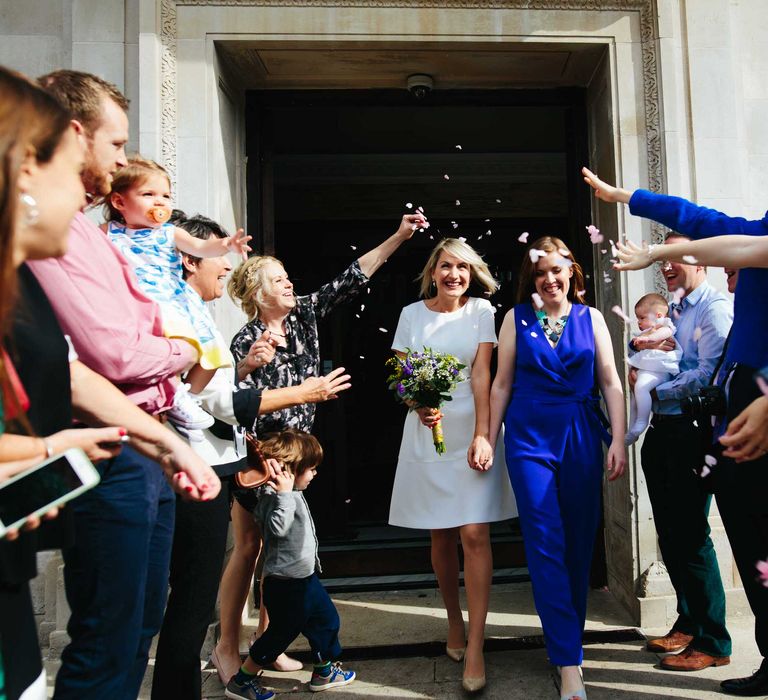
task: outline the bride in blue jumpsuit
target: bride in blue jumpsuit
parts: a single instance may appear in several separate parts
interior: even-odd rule
[[[544,237],[532,244],[531,250],[544,252],[534,264],[527,254],[519,277],[518,304],[506,314],[499,337],[498,369],[491,391],[491,445],[496,437],[504,418],[506,459],[517,502],[536,608],[540,617],[550,662],[561,668],[561,698],[568,700],[587,698],[580,672],[592,549],[600,519],[603,460],[602,440],[609,444],[605,466],[610,481],[622,475],[625,464],[625,404],[607,327],[600,312],[581,303],[584,286],[583,273],[565,244],[555,237]],[[606,432],[597,389],[602,393],[610,418],[611,436]]]

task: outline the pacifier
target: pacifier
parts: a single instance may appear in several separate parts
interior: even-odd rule
[[[158,224],[162,224],[169,220],[172,211],[169,208],[161,206],[156,206],[151,208],[147,212],[147,217],[154,222]]]

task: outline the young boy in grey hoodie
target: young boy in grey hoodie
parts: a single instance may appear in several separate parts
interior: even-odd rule
[[[249,655],[240,670],[228,683],[225,692],[225,697],[244,700],[267,700],[275,694],[260,685],[262,668],[269,666],[302,633],[309,642],[314,658],[314,668],[309,687],[313,692],[350,684],[355,678],[355,672],[343,670],[336,660],[342,652],[338,637],[340,622],[336,609],[316,573],[321,571],[318,555],[318,544],[313,520],[303,493],[314,477],[323,455],[321,446],[315,437],[303,431],[289,429],[264,440],[260,445],[264,456],[281,462],[283,467],[260,492],[254,516],[261,526],[264,539],[263,598],[271,619],[268,628],[249,649]]]

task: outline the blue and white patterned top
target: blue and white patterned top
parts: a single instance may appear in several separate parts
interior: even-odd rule
[[[176,247],[174,235],[175,227],[171,224],[163,224],[155,228],[134,229],[115,221],[109,221],[107,233],[109,238],[131,265],[136,275],[141,290],[160,306],[163,323],[163,330],[166,337],[182,338],[196,346],[200,353],[200,365],[208,370],[231,365],[231,357],[228,349],[205,305],[199,295],[189,288],[182,275],[181,253]]]

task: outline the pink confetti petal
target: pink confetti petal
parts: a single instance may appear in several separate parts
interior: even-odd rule
[[[361,318],[360,314],[356,313],[355,316],[355,317],[359,319]]]
[[[357,246],[353,245],[350,245],[350,247],[353,251],[357,250]]]
[[[498,198],[495,199],[496,203],[501,203],[502,200]]]
[[[409,202],[405,205],[407,209],[412,209],[413,205],[413,204]]]
[[[683,288],[679,288],[674,291],[673,296],[673,300],[675,304],[680,304],[685,296],[685,291]]]
[[[450,176],[448,174],[444,174],[444,176],[443,176],[445,180],[450,180]]]
[[[388,330],[385,328],[381,327],[380,326],[378,330],[383,333],[388,333]]]
[[[527,321],[523,319],[521,319],[521,321],[522,325],[527,327],[528,325]]]
[[[717,464],[717,460],[714,456],[707,454],[704,458],[705,464],[710,467],[712,467],[716,465]]]
[[[544,257],[548,254],[545,251],[538,249],[533,248],[529,250],[529,255],[531,262],[535,265],[540,257]]]
[[[700,474],[701,478],[703,478],[707,476],[711,473],[711,469],[707,466],[706,465],[702,467]]]
[[[607,254],[607,249],[601,249],[601,254]]]
[[[698,261],[694,256],[690,255],[684,255],[682,259],[686,263],[692,265],[697,265]]]
[[[579,298],[583,298],[586,294],[586,290],[580,290],[576,292],[576,294]]]
[[[536,307],[540,309],[543,308],[544,304],[542,300],[540,295],[538,293],[534,292],[531,296],[532,299]]]
[[[423,214],[424,212],[424,211],[423,207],[419,206],[417,209],[417,211]]]
[[[466,238],[464,237],[459,237],[458,240],[462,242],[466,242]]]
[[[565,257],[569,257],[570,253],[569,251],[563,248],[558,248],[558,252],[561,256]]]
[[[359,358],[361,359],[365,359],[365,356],[364,355],[360,355]]]
[[[458,144],[454,147],[458,150],[462,150],[462,146]]]
[[[757,384],[764,396],[768,396],[768,382],[759,375],[756,379]]]
[[[345,500],[346,505],[347,504],[351,503],[351,498],[350,500],[349,498]]]
[[[611,311],[624,321],[626,323],[631,323],[631,319],[630,319],[619,305],[616,305],[611,308]]]
[[[604,238],[600,233],[599,229],[593,225],[590,225],[586,227],[588,233],[592,244],[598,244],[603,242]]]
[[[535,331],[531,331],[530,335],[532,336],[530,337],[537,338],[538,336],[538,335]]]
[[[458,200],[455,200],[455,204],[456,206],[460,206],[461,204],[460,200],[456,199]]]
[[[768,561],[759,560],[756,564],[756,567],[760,574],[764,576],[768,576]]]
[[[486,235],[489,236],[493,235],[491,230],[487,230],[489,231],[486,231]]]
[[[518,237],[518,241],[522,243],[527,243],[528,241],[529,234],[528,232],[524,232]]]
[[[555,259],[555,263],[561,267],[569,268],[572,267],[573,263],[569,258],[561,256]]]

